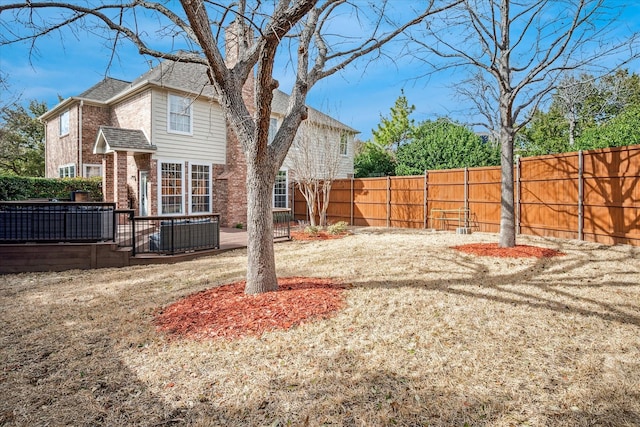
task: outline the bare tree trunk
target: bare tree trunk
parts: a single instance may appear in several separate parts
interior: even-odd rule
[[[271,198],[275,178],[271,172],[271,168],[263,167],[248,159],[247,166],[247,179],[246,183],[248,203],[247,216],[247,230],[249,238],[247,244],[247,250],[248,260],[245,293],[254,294],[278,290],[273,243],[273,216]]]
[[[497,68],[494,72],[498,77],[500,87],[499,95],[501,159],[501,209],[499,247],[512,247],[516,246],[515,225],[514,182],[514,169],[513,164],[514,154],[514,139],[516,131],[513,126],[515,121],[513,110],[515,95],[512,86],[512,71],[510,57],[510,50],[505,47],[510,45],[510,0],[502,0],[500,4],[500,46],[502,46],[497,62]]]
[[[307,212],[309,219],[310,226],[314,227],[316,224],[315,215],[316,217],[317,189],[317,183],[314,181],[305,181],[303,182],[299,182],[298,185],[305,199],[307,207]]]
[[[331,180],[323,181],[322,186],[322,194],[320,214],[320,226],[325,227],[327,226],[327,213],[329,202],[331,188],[332,184]]]
[[[500,222],[499,247],[514,247],[516,244],[515,225],[514,182],[514,167],[513,163],[514,155],[514,137],[515,133],[511,121],[511,116],[506,106],[501,106],[502,124],[500,131],[501,155],[501,209]]]
[[[569,146],[573,146],[575,142],[575,137],[576,119],[572,116],[569,120]]]
[[[500,226],[499,247],[513,247],[516,245],[515,226],[514,190],[513,145],[510,139],[501,141],[501,148],[502,152],[501,159],[501,209]]]

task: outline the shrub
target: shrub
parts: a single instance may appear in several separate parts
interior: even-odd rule
[[[103,197],[101,185],[102,181],[100,177],[94,178],[75,178],[53,179],[29,177],[7,176],[0,176],[0,200],[7,201],[19,201],[31,199],[53,199],[66,200],[70,199],[71,192],[76,191],[85,191],[89,192],[89,199],[93,201],[102,201]]]
[[[309,235],[314,236],[318,235],[319,231],[319,227],[315,226],[308,226],[304,228],[304,233]]]
[[[348,230],[347,229],[348,224],[344,221],[340,221],[336,223],[328,226],[327,229],[328,233],[333,234],[338,234],[343,233]]]

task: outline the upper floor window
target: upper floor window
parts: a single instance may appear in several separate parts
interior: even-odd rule
[[[191,99],[175,95],[170,94],[168,98],[168,109],[169,113],[168,124],[168,131],[177,133],[190,134],[192,133],[192,103]]]
[[[59,167],[59,177],[62,178],[74,178],[76,175],[75,164],[66,164],[68,165],[63,165]]]
[[[59,135],[61,136],[69,134],[69,110],[66,111],[59,115]]]
[[[344,156],[348,155],[348,136],[346,132],[341,132],[340,137],[340,154]]]

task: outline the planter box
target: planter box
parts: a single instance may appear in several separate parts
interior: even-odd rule
[[[171,221],[161,221],[159,231],[149,236],[149,250],[153,252],[167,252],[186,251],[200,249],[214,249],[219,247],[217,228],[219,224],[208,219],[201,220],[186,220],[174,221],[172,225]]]

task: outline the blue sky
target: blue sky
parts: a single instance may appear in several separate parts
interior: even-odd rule
[[[323,80],[311,89],[308,98],[308,104],[335,117],[361,132],[360,138],[365,140],[371,137],[371,130],[375,129],[380,120],[380,115],[388,115],[390,108],[403,88],[410,103],[417,107],[412,117],[417,121],[447,116],[460,121],[465,121],[464,107],[456,97],[453,87],[460,76],[450,71],[443,71],[427,78],[415,79],[424,73],[424,65],[407,57],[394,62],[381,60],[360,68],[352,68]],[[0,97],[3,103],[18,97],[24,102],[33,99],[45,101],[50,108],[58,102],[58,96],[64,98],[77,95],[107,76],[130,81],[149,69],[149,61],[157,65],[157,60],[139,55],[131,43],[124,43],[115,58],[110,58],[110,53],[97,38],[81,33],[74,34],[67,30],[39,41],[31,55],[29,43],[21,43],[0,47],[0,70],[7,78],[8,90],[1,88]],[[640,5],[632,5],[625,13],[619,23],[620,31],[640,31]],[[292,76],[277,70],[275,77],[281,81],[281,88],[286,91]],[[631,71],[640,72],[640,68],[636,62],[629,67]],[[408,1],[399,4],[412,4]]]

